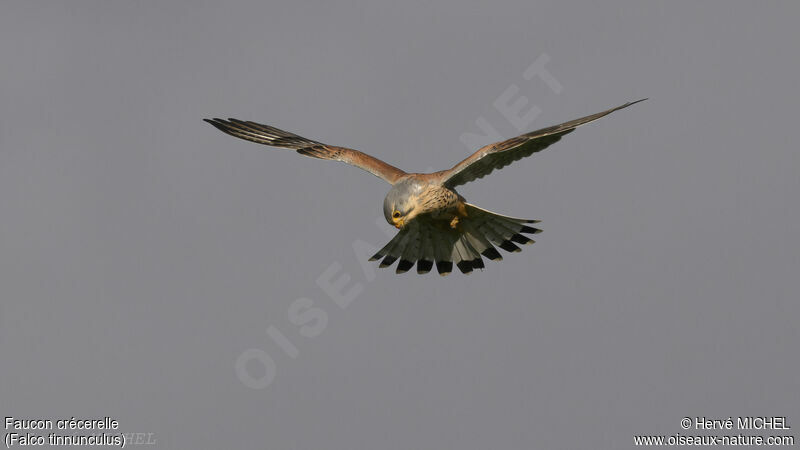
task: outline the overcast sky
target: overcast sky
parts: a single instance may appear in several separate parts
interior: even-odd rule
[[[113,417],[123,433],[151,433],[155,448],[328,449],[587,449],[632,447],[635,434],[692,435],[680,426],[682,417],[788,416],[793,430],[800,429],[798,203],[800,162],[795,135],[800,101],[797,2],[402,1],[300,2],[229,1],[109,2],[75,0],[56,3],[4,1],[0,25],[0,415],[26,418]],[[388,184],[355,168],[239,141],[201,121],[203,117],[233,117],[267,123],[322,142],[360,149],[410,172],[446,169],[476,149],[474,135],[489,131],[506,138],[645,97],[651,99],[581,128],[550,148],[458,190],[472,203],[500,213],[543,220],[536,244],[468,276],[398,275],[364,260],[393,235],[380,210]]]

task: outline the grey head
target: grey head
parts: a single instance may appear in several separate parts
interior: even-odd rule
[[[417,180],[410,179],[400,181],[393,185],[391,189],[385,197],[383,208],[384,216],[388,223],[399,228],[403,227],[404,219],[416,206],[415,198],[422,189],[422,185]]]

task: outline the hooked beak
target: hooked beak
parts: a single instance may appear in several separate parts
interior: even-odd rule
[[[394,221],[394,226],[399,229],[403,229],[401,228],[405,225],[403,217],[398,219]]]

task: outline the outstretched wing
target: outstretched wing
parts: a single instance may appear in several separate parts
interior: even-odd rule
[[[328,145],[299,136],[270,126],[248,121],[243,121],[231,118],[226,120],[216,118],[204,120],[225,133],[238,138],[270,146],[293,149],[302,155],[322,159],[340,161],[349,164],[367,171],[391,184],[395,183],[405,172],[376,158],[356,150]]]
[[[641,99],[598,113],[558,125],[545,128],[515,137],[504,141],[491,144],[483,147],[473,154],[450,169],[442,172],[440,176],[441,183],[448,187],[458,186],[485,176],[494,170],[502,168],[520,159],[542,150],[556,142],[579,126],[589,123],[620,109],[624,108],[647,99]]]

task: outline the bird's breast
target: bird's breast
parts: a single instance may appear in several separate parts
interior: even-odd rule
[[[423,213],[436,216],[452,212],[455,209],[457,209],[459,204],[463,203],[463,199],[454,191],[445,187],[437,185],[429,185],[422,189],[418,195],[417,202],[421,208]]]

